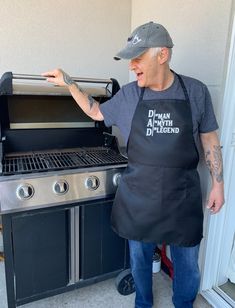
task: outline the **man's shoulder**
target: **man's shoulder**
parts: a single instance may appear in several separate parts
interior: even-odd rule
[[[134,98],[138,97],[140,92],[140,88],[138,86],[136,81],[132,81],[134,82],[130,82],[122,86],[121,89],[122,94],[126,97],[124,98],[128,98],[130,97],[134,99]]]
[[[185,84],[186,88],[189,87],[203,88],[204,89],[208,87],[203,83],[203,82],[198,79],[192,77],[179,74],[180,76],[183,80]]]
[[[137,89],[138,88],[137,81],[134,81],[130,82],[126,84],[123,85],[122,88],[125,92],[125,90],[129,91],[127,90]]]

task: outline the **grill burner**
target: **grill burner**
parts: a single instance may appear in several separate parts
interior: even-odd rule
[[[66,169],[80,168],[85,167],[94,167],[110,165],[119,163],[121,164],[127,162],[126,158],[120,154],[109,148],[98,147],[94,148],[86,148],[74,149],[70,151],[65,151],[65,150],[58,152],[59,151],[51,152],[36,152],[17,155],[6,155],[3,162],[3,175],[7,175],[37,172],[50,171]]]

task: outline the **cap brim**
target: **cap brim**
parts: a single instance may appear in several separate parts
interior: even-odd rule
[[[128,60],[135,58],[139,56],[145,52],[150,48],[146,47],[139,47],[133,48],[133,46],[130,48],[128,45],[127,47],[118,52],[114,57],[115,60],[125,59]]]

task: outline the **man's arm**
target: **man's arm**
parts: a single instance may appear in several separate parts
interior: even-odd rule
[[[102,121],[104,119],[99,107],[99,102],[96,101],[92,96],[85,93],[70,76],[60,69],[54,69],[56,70],[46,72],[42,74],[43,76],[47,77],[47,81],[55,84],[59,86],[63,86],[68,87],[69,90],[71,94],[77,103],[84,112],[93,119],[98,121]]]
[[[202,144],[204,151],[206,163],[210,171],[211,176],[212,180],[212,187],[210,192],[207,206],[211,211],[213,213],[218,213],[224,203],[224,194],[223,171],[223,165],[221,149],[218,138],[217,133],[214,131],[207,133],[201,133],[200,136]]]

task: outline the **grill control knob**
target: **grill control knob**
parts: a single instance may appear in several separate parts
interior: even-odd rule
[[[112,182],[113,180],[113,184],[114,186],[118,186],[120,182],[121,177],[121,173],[117,172],[119,173],[114,174],[113,178]]]
[[[27,200],[31,198],[34,194],[34,189],[32,185],[28,184],[24,184],[20,186],[17,189],[16,194],[18,198],[18,199],[23,200]]]
[[[53,187],[53,191],[58,195],[62,195],[66,193],[67,193],[67,192],[69,188],[69,187],[68,183],[64,180],[60,180],[56,182]]]
[[[85,182],[85,185],[87,189],[91,190],[95,190],[99,187],[100,183],[99,179],[95,176],[91,176],[87,178]]]

